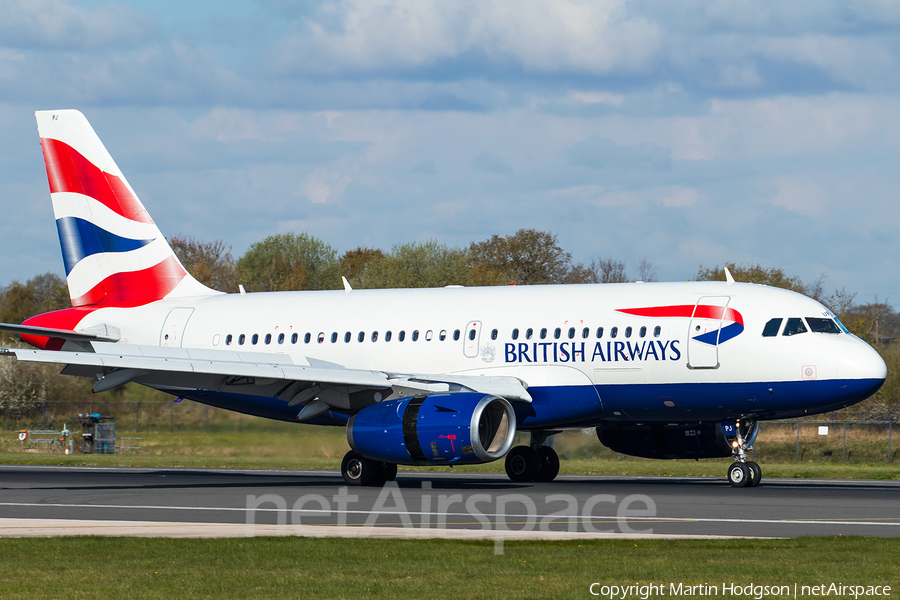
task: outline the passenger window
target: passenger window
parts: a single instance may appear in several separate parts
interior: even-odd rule
[[[542,328],[540,332],[540,339],[546,339],[548,330],[546,328]]]
[[[240,345],[244,345],[245,341],[245,334],[240,334],[238,340],[238,344]]]
[[[311,340],[311,334],[308,332],[306,332],[304,338],[304,343],[308,344]]]
[[[660,337],[661,333],[661,327],[659,326],[655,326],[653,334],[655,338],[656,338]]]
[[[390,342],[392,338],[392,331],[388,330],[385,335],[385,342]]]
[[[453,336],[453,340],[455,341],[459,341],[460,337],[460,329],[459,331],[458,329],[454,331]]]
[[[782,335],[785,336],[790,336],[799,334],[807,332],[806,326],[804,324],[802,318],[789,318],[786,323],[784,331]]]
[[[291,337],[291,344],[295,344],[298,342],[299,336],[297,333],[293,333]],[[306,336],[306,340],[308,344],[309,339],[309,335],[307,332]]]
[[[331,343],[336,343],[338,338],[338,334],[337,332],[333,332],[331,336]]]
[[[617,337],[618,329],[617,327],[613,327],[610,332],[611,338],[615,338]]]
[[[526,333],[525,338],[530,340],[533,336],[533,330],[532,328],[528,328],[526,331]]]
[[[599,339],[603,337],[604,329],[603,327],[598,327],[596,331],[596,338]]]
[[[399,342],[403,342],[405,339],[405,330],[401,330],[398,334],[398,340]]]
[[[425,336],[425,340],[427,341],[431,341],[433,338],[433,331],[431,330],[427,330]]]
[[[418,330],[414,330],[412,333],[412,341],[417,341],[419,337],[419,332]]]
[[[319,344],[324,343],[325,340],[325,336],[324,332],[320,332],[317,337],[317,340]]]
[[[762,335],[764,337],[772,337],[777,336],[779,330],[781,326],[783,319],[781,318],[773,318],[767,322],[764,328]]]
[[[647,332],[647,328],[644,326],[643,325],[640,329],[639,334],[641,338],[644,338],[645,337]]]
[[[575,335],[575,328],[573,327],[568,329],[568,339],[574,339]]]
[[[493,329],[491,332],[491,340],[496,340],[498,336],[498,331],[497,329]]]
[[[441,330],[441,331],[439,334],[439,340],[441,341],[445,341],[447,337],[447,331],[445,330]]]
[[[371,340],[373,343],[378,341],[378,333],[377,331],[373,331],[371,335]]]
[[[344,341],[345,343],[349,343],[351,339],[351,333],[349,332],[345,332],[344,337]]]
[[[511,336],[513,340],[517,340],[519,335],[519,330],[518,328],[514,328],[512,332],[512,336]]]
[[[833,320],[827,318],[807,317],[806,320],[812,332],[821,333],[840,334],[841,331]]]
[[[559,339],[561,336],[561,329],[559,328],[555,328],[554,333],[554,339]]]
[[[469,340],[472,341],[475,339],[476,333],[475,329],[473,329],[469,331],[468,336]]]
[[[627,326],[625,330],[625,336],[626,338],[630,338],[632,334],[632,328],[631,326]]]
[[[232,344],[232,340],[233,338],[231,334],[227,334],[225,340],[226,345],[230,345]]]
[[[364,342],[365,338],[365,333],[361,331],[358,334],[357,338],[359,343],[360,343]]]
[[[582,331],[582,337],[583,339],[587,339],[589,336],[590,331],[588,327],[584,327]]]
[[[272,335],[270,334],[266,334],[265,339],[265,344],[267,345],[271,344],[272,339]]]
[[[251,339],[251,343],[252,345],[256,345],[258,343],[259,339],[259,338],[258,334],[253,334]]]
[[[285,335],[286,334],[283,333],[279,334],[278,341],[279,344],[283,344],[285,340]]]

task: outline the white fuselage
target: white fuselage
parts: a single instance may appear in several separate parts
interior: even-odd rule
[[[847,390],[848,383],[884,380],[884,363],[873,349],[851,334],[806,332],[799,335],[762,336],[763,328],[772,318],[834,318],[824,306],[800,294],[760,285],[696,282],[668,283],[292,292],[220,295],[194,299],[163,300],[140,308],[101,308],[84,319],[79,330],[99,324],[120,328],[122,343],[287,354],[299,363],[313,358],[350,368],[402,373],[516,376],[548,402],[565,401],[551,398],[554,388],[596,390],[600,401],[596,408],[569,416],[576,422],[604,420],[696,420],[746,414],[764,418],[820,412],[857,401],[861,390]],[[693,306],[699,304],[731,308],[737,317],[638,316],[622,310]],[[694,338],[726,327],[742,317],[743,331],[724,342],[703,343]]]

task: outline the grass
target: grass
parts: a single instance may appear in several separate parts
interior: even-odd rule
[[[119,437],[142,437],[128,444],[140,446],[140,450],[114,455],[64,455],[58,446],[52,452],[44,445],[22,445],[16,438],[17,428],[40,429],[40,419],[9,424],[7,432],[0,433],[0,464],[61,464],[109,466],[310,469],[337,469],[348,448],[343,427],[320,427],[271,421],[186,402],[156,401],[151,398],[141,403],[111,402],[80,408],[73,402],[54,407],[55,429],[67,422],[75,441],[80,440],[80,430],[72,426],[72,415],[82,409],[117,415]],[[764,422],[752,457],[763,466],[765,477],[868,479],[900,479],[898,464],[888,462],[888,432],[886,426],[865,426],[850,423],[847,428],[845,448],[843,423],[830,423],[828,436],[818,435],[818,423],[800,423],[800,461],[797,461],[797,430],[794,422]],[[579,474],[703,476],[723,477],[731,459],[661,461],[622,456],[602,446],[594,433],[577,430],[560,433],[552,439],[561,459],[561,474]],[[503,473],[503,460],[488,464],[454,468],[458,471]],[[900,452],[900,435],[892,436],[891,454]],[[446,467],[400,468],[406,471],[444,471]],[[527,436],[521,433],[516,443],[527,443]]]
[[[643,583],[668,584],[707,584],[721,587],[722,581],[742,585],[815,585],[841,582],[852,585],[892,585],[894,592],[900,584],[900,539],[865,538],[766,540],[670,540],[542,542],[505,542],[503,555],[495,555],[492,541],[275,538],[251,538],[210,540],[74,537],[45,539],[0,539],[0,595],[4,598],[217,598],[412,598],[555,598],[588,597],[590,583],[625,585]]]

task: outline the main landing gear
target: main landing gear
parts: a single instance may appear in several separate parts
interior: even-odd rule
[[[393,463],[387,463],[366,458],[351,449],[343,458],[341,468],[343,479],[347,485],[356,486],[382,486],[388,481],[393,481],[397,474],[397,465]]]
[[[517,446],[511,449],[507,454],[505,462],[505,469],[508,476],[513,482],[527,482],[531,481],[542,482],[552,481],[559,473],[560,464],[558,456],[554,449],[543,444],[547,438],[559,432],[555,431],[532,431],[529,446]]]
[[[735,487],[755,487],[760,483],[762,475],[760,466],[756,462],[747,460],[748,453],[752,448],[759,431],[759,423],[748,419],[737,419],[734,424],[731,435],[725,435],[731,446],[735,462],[728,467],[727,476],[729,483]]]

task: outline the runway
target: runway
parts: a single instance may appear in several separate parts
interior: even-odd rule
[[[900,537],[899,481],[764,479],[758,488],[733,489],[723,478],[682,477],[562,476],[552,483],[516,484],[500,474],[448,473],[399,473],[396,484],[381,488],[346,488],[338,472],[316,471],[0,466],[0,536],[89,534],[203,537],[282,534],[399,537],[486,537],[558,539],[592,537],[730,537],[865,536]]]

